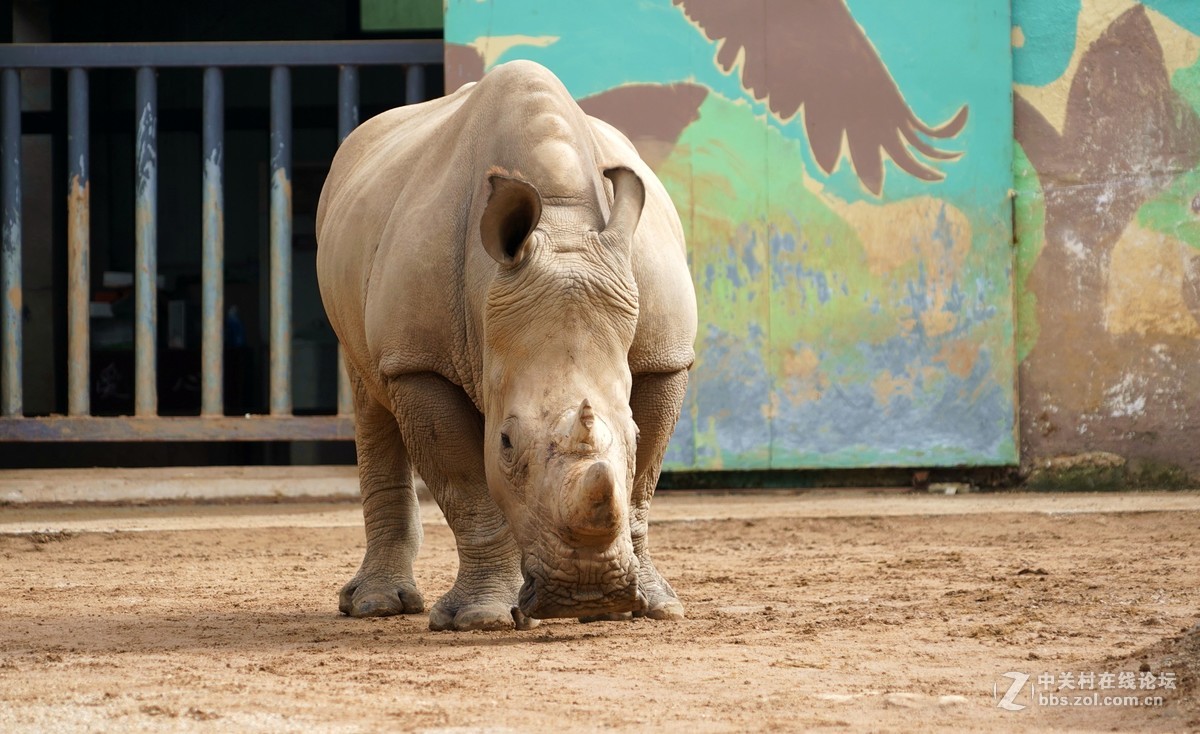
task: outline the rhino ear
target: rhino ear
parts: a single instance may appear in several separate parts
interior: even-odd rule
[[[488,254],[500,264],[515,265],[523,259],[529,238],[540,220],[542,208],[540,193],[532,184],[519,179],[493,174],[489,179],[491,191],[480,224],[481,241]]]
[[[613,244],[621,243],[627,245],[631,240],[641,216],[645,201],[645,187],[639,176],[627,167],[617,167],[604,170],[604,175],[612,182],[614,199],[609,220],[603,232],[604,239]]]

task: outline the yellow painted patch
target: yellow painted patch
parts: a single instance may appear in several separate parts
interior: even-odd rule
[[[1200,58],[1200,37],[1181,27],[1159,12],[1147,7],[1147,16],[1159,40],[1163,52],[1165,69],[1170,76],[1179,69],[1193,66]]]
[[[1115,335],[1126,334],[1167,337],[1200,337],[1200,325],[1188,310],[1183,297],[1184,276],[1189,263],[1197,251],[1175,238],[1142,228],[1134,221],[1125,230],[1112,252],[1105,298],[1105,324],[1109,332]]]
[[[807,402],[814,402],[820,399],[822,393],[828,386],[828,377],[819,371],[820,363],[819,355],[810,347],[788,349],[783,355],[781,363],[781,376],[785,393],[790,403],[797,405]],[[779,406],[775,405],[772,409],[777,411]]]
[[[1025,43],[1025,37],[1021,27],[1016,25],[1012,27],[1011,44],[1013,48],[1022,48]]]
[[[1083,0],[1076,27],[1077,35],[1073,54],[1065,71],[1059,78],[1044,86],[1014,84],[1014,88],[1041,113],[1060,134],[1064,127],[1068,95],[1083,55],[1116,18],[1138,3],[1133,0]]]
[[[946,342],[934,357],[934,361],[945,364],[948,371],[954,376],[965,379],[970,375],[974,368],[979,352],[979,345],[968,340],[963,339]]]
[[[954,285],[963,272],[965,260],[970,250],[972,237],[971,223],[964,213],[944,200],[925,196],[882,205],[865,202],[848,203],[823,192],[819,186],[811,186],[827,205],[853,227],[863,247],[867,266],[872,275],[899,284],[916,277],[918,263],[924,268],[926,281],[923,286],[928,303],[918,318],[927,335],[932,338],[948,333],[957,326],[958,316],[946,308]],[[917,324],[911,319],[902,319],[904,330],[909,331]]]
[[[888,405],[894,397],[901,395],[912,397],[914,389],[914,385],[911,375],[897,375],[884,371],[877,375],[872,382],[872,387],[877,403],[882,406]]]
[[[795,377],[810,377],[815,374],[819,365],[819,357],[813,349],[805,347],[798,350],[790,349],[786,352],[783,360],[782,371],[784,375]]]
[[[543,36],[509,35],[507,36],[487,36],[478,38],[469,45],[477,50],[483,59],[485,69],[490,69],[504,53],[513,48],[521,46],[547,47],[559,40],[560,36]]]
[[[863,246],[870,272],[875,276],[885,276],[919,259],[935,263],[949,263],[954,271],[958,270],[970,248],[972,232],[970,221],[959,209],[941,199],[924,196],[881,205],[864,201],[849,203],[824,192],[819,185],[809,187],[820,195],[824,203],[854,228]],[[935,234],[943,240],[949,239],[952,244],[948,252],[944,242],[935,239]],[[939,218],[945,217],[944,229],[938,233]]]

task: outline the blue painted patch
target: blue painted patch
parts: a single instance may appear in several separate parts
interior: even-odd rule
[[[766,459],[771,441],[771,432],[762,408],[770,403],[771,380],[762,356],[766,351],[765,334],[760,330],[745,337],[725,332],[710,324],[707,328],[704,340],[706,369],[692,374],[696,405],[694,432],[699,436],[715,430],[715,441],[697,441],[695,451],[698,463],[710,466],[734,466],[756,463],[755,458]]]
[[[1200,35],[1200,3],[1195,0],[1142,0],[1142,4],[1161,13],[1178,25],[1195,35]]]
[[[1044,86],[1060,78],[1066,70],[1075,49],[1077,33],[1076,27],[1081,8],[1081,0],[1014,0],[1012,11],[1012,24],[1019,29],[1025,40],[1021,46],[1013,49],[1013,74],[1015,83],[1036,86]]]
[[[961,379],[939,372],[941,385],[927,385],[921,375],[919,362],[914,364],[912,344],[899,337],[879,345],[864,345],[861,349],[867,371],[901,374],[913,369],[913,395],[897,394],[881,407],[870,384],[838,380],[816,401],[794,405],[785,401],[775,415],[772,466],[860,466],[864,452],[877,458],[880,466],[918,466],[936,458],[942,462],[954,456],[1003,456],[1011,439],[997,434],[995,425],[1004,423],[1012,410],[1003,390],[990,379],[992,354],[981,352],[970,375]],[[789,387],[782,383],[778,388],[785,392]]]

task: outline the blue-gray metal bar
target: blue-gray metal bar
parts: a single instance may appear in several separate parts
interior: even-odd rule
[[[142,417],[157,415],[156,354],[157,254],[157,114],[156,73],[153,68],[141,67],[136,72],[136,88],[135,219],[135,291],[136,313],[135,336],[135,414]]]
[[[291,376],[292,201],[290,70],[291,66],[339,66],[339,142],[358,124],[358,66],[405,66],[407,104],[424,100],[426,83],[425,66],[442,63],[443,45],[440,41],[390,41],[131,44],[0,44],[0,235],[0,369],[0,441],[159,440],[262,440],[347,439],[353,436],[352,397],[343,369],[339,382],[338,417],[292,417]],[[221,393],[223,312],[223,105],[220,69],[246,66],[272,67],[271,162],[271,417],[225,418]],[[157,111],[156,69],[160,67],[199,67],[205,69],[204,145],[205,158],[204,279],[204,376],[201,418],[158,418],[157,413]],[[68,413],[66,417],[24,418],[22,401],[21,172],[20,68],[59,68],[68,69]],[[136,332],[135,417],[92,418],[88,397],[89,364],[90,210],[88,103],[88,68],[133,68],[137,70],[135,258]]]
[[[354,421],[352,416],[229,416],[145,417],[125,416],[105,417],[89,416],[67,417],[62,415],[45,417],[0,417],[0,443],[32,441],[73,442],[110,441],[133,442],[194,441],[281,441],[304,440],[348,440],[354,438]]]
[[[89,91],[87,70],[73,67],[68,73],[68,369],[68,415],[82,416],[90,414],[89,374],[90,364],[90,229],[89,136]]]
[[[271,415],[290,415],[292,411],[291,380],[291,301],[292,277],[291,100],[290,70],[284,66],[274,66],[271,73],[270,150],[271,171],[270,194],[270,361],[269,404]]]
[[[338,140],[339,146],[358,124],[359,119],[359,80],[357,67],[350,65],[343,65],[339,68],[338,89]],[[353,395],[345,362],[344,348],[339,343],[338,352],[338,372],[337,411],[339,415],[349,415],[354,412]]]
[[[339,69],[338,86],[338,139],[339,145],[359,123],[359,77],[357,67],[352,65],[341,65]]]
[[[415,64],[407,66],[406,71],[406,85],[405,104],[415,104],[425,100],[425,71],[424,66]]]
[[[203,133],[202,148],[204,160],[203,186],[202,259],[202,361],[201,414],[205,416],[223,415],[223,348],[224,280],[223,114],[224,103],[222,71],[218,67],[205,68],[203,80]]]
[[[0,122],[0,228],[0,325],[4,336],[0,345],[0,371],[3,375],[0,386],[0,416],[21,416],[23,412],[22,373],[22,313],[23,307],[21,261],[22,242],[21,201],[21,138],[20,119],[21,111],[20,72],[7,67],[0,74],[0,104],[3,118]]]
[[[437,40],[377,41],[265,42],[196,42],[161,44],[126,43],[120,44],[9,44],[0,46],[0,68],[70,68],[207,67],[216,64],[223,67],[262,66],[333,66],[341,64],[368,65],[442,64],[443,43]]]

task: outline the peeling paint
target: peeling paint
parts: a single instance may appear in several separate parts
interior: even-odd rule
[[[1111,334],[1135,334],[1143,336],[1200,338],[1200,321],[1190,312],[1184,297],[1184,284],[1197,252],[1174,238],[1143,229],[1136,223],[1131,223],[1114,246],[1110,262],[1104,315],[1107,329]]]
[[[1165,462],[1200,475],[1200,318],[1200,218],[1194,205],[1200,187],[1200,3],[1050,0],[1038,6],[1066,17],[1075,36],[1071,63],[1035,88],[1016,85],[1016,134],[1022,154],[1017,158],[1018,306],[1020,321],[1023,463],[1033,465],[1052,455],[1105,451],[1141,461]]]
[[[1106,407],[1111,417],[1115,418],[1144,415],[1146,406],[1145,381],[1134,374],[1125,374],[1119,384],[1111,386],[1105,391]]]

